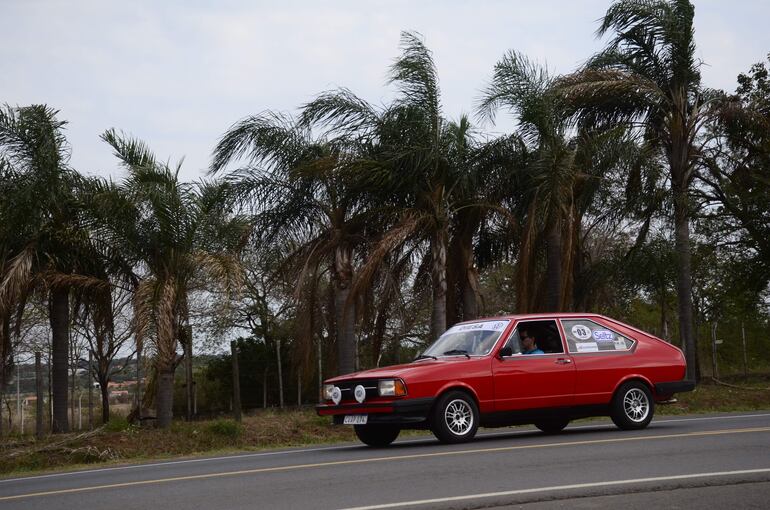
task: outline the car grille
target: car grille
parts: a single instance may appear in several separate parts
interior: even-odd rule
[[[336,384],[341,390],[342,399],[341,402],[355,402],[354,389],[357,385],[363,385],[366,391],[366,401],[379,397],[378,390],[378,382],[377,378],[372,380],[357,380],[340,382]]]

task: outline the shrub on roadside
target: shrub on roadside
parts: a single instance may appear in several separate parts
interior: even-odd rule
[[[212,434],[235,439],[241,435],[242,430],[242,426],[236,422],[231,420],[217,420],[210,423],[205,427],[207,431]]]

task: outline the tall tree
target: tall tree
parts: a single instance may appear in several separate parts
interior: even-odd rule
[[[693,24],[694,6],[687,0],[621,0],[612,4],[601,22],[598,35],[612,34],[612,38],[604,50],[590,59],[583,69],[563,79],[559,87],[567,99],[580,109],[583,118],[601,126],[629,123],[643,131],[646,139],[667,161],[674,207],[675,242],[678,272],[677,290],[680,332],[685,348],[689,378],[695,378],[697,356],[693,324],[690,230],[691,207],[689,193],[694,175],[699,151],[698,136],[709,113],[709,105],[703,101],[700,85],[700,62],[696,59]]]
[[[179,343],[193,342],[187,333],[190,309],[190,293],[208,284],[205,278],[228,289],[239,286],[240,270],[235,253],[244,238],[244,223],[241,218],[231,216],[225,186],[212,183],[186,183],[179,180],[179,165],[173,168],[158,161],[144,143],[110,129],[102,135],[129,174],[119,186],[107,181],[94,186],[90,210],[97,236],[119,250],[135,264],[139,281],[134,298],[134,329],[138,348],[146,338],[155,350],[154,366],[157,378],[155,401],[158,427],[168,427],[172,421],[174,372],[182,358],[177,352]]]
[[[345,89],[324,93],[304,108],[303,119],[327,127],[330,132],[349,139],[364,140],[370,150],[359,162],[364,181],[379,192],[381,211],[391,217],[391,226],[373,247],[357,281],[356,287],[366,287],[385,259],[399,251],[411,252],[415,244],[427,244],[425,260],[428,264],[432,291],[431,337],[435,338],[447,328],[447,247],[452,219],[458,204],[453,192],[469,170],[452,164],[450,153],[458,133],[443,116],[437,70],[431,53],[417,33],[403,32],[401,38],[401,55],[390,68],[388,84],[396,84],[398,93],[392,103],[379,110]]]
[[[0,108],[0,160],[4,161],[7,191],[4,195],[4,228],[11,232],[2,239],[3,274],[0,283],[0,314],[4,339],[6,335],[9,314],[18,312],[20,318],[29,295],[36,291],[48,298],[52,341],[53,432],[68,432],[67,405],[68,400],[67,375],[69,349],[69,300],[72,287],[78,285],[82,251],[87,237],[77,223],[74,191],[78,178],[68,164],[70,150],[64,134],[65,122],[57,119],[58,112],[47,106],[9,107]]]
[[[337,370],[341,374],[355,371],[355,301],[349,296],[355,273],[355,258],[367,236],[365,232],[375,222],[368,212],[365,190],[357,189],[347,173],[352,146],[312,137],[310,127],[283,115],[266,112],[237,122],[222,138],[215,149],[211,172],[220,172],[229,164],[244,158],[248,165],[228,174],[226,180],[239,201],[250,206],[255,215],[257,242],[271,246],[277,243],[285,247],[287,267],[296,276],[298,295],[315,302],[320,296],[306,290],[318,288],[310,281],[321,273],[322,265],[328,266],[333,284],[337,350]],[[303,328],[298,334],[308,355],[312,350],[312,332]]]
[[[538,65],[516,51],[510,51],[496,65],[492,80],[478,104],[478,115],[485,119],[494,120],[497,110],[506,109],[517,118],[519,138],[527,148],[523,166],[508,169],[518,176],[518,185],[507,190],[519,198],[511,201],[516,209],[510,213],[523,219],[524,225],[517,264],[517,308],[523,312],[536,310],[559,311],[572,306],[573,270],[581,255],[582,223],[600,186],[602,176],[619,161],[629,148],[624,129],[595,130],[585,126],[575,127],[571,113],[563,99],[554,89],[555,77],[550,76],[546,68]],[[538,291],[538,258],[535,250],[545,245],[545,292]]]

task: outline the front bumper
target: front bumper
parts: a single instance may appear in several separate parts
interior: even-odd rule
[[[665,396],[669,396],[677,393],[693,391],[695,387],[695,381],[683,380],[682,381],[664,382],[655,384],[655,391],[657,395]]]
[[[383,403],[344,404],[334,405],[318,404],[315,409],[320,416],[333,416],[333,424],[342,424],[345,415],[368,414],[367,424],[385,424],[412,425],[427,421],[434,401],[433,397],[399,400]]]

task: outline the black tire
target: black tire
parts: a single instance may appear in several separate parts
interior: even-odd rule
[[[431,420],[431,429],[436,437],[442,442],[452,444],[470,441],[476,434],[479,424],[479,411],[474,399],[462,391],[449,391],[438,398],[433,410]]]
[[[620,386],[613,397],[611,404],[611,417],[616,426],[624,430],[635,430],[644,429],[651,421],[653,417],[655,405],[652,395],[648,387],[644,383],[637,381],[629,381]]]
[[[568,425],[570,421],[568,417],[554,417],[535,422],[535,425],[538,429],[547,434],[556,434],[560,432]]]
[[[357,436],[362,442],[371,447],[385,447],[391,444],[398,436],[400,432],[400,427],[393,425],[388,425],[372,424],[370,425],[355,425],[354,429]]]

